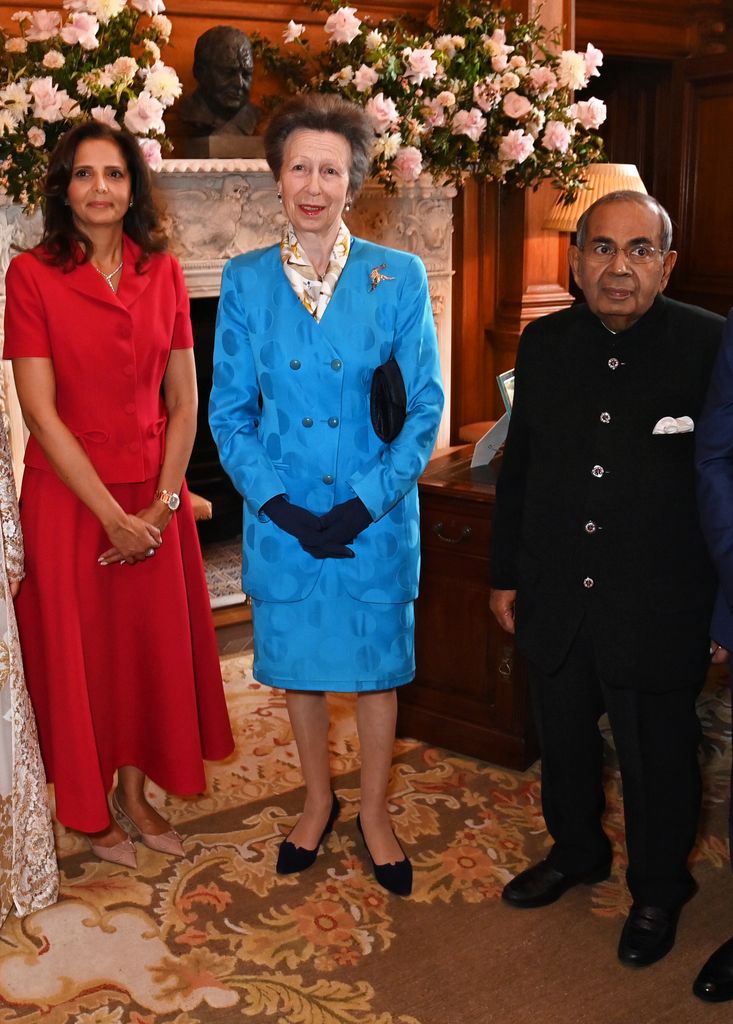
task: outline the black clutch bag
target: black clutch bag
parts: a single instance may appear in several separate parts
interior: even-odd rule
[[[403,378],[397,362],[393,354],[387,361],[376,368],[372,378],[370,398],[370,409],[372,425],[377,436],[386,443],[392,442],[400,433],[406,417],[407,398]]]

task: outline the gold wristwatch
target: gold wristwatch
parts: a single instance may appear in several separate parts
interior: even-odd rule
[[[162,501],[166,505],[167,505],[171,512],[175,512],[178,508],[180,504],[180,497],[177,493],[162,489],[155,492],[155,499]]]

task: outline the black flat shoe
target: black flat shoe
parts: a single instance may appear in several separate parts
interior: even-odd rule
[[[709,1002],[721,1002],[733,999],[733,937],[720,946],[710,957],[700,972],[693,985],[693,992],[699,999]]]
[[[406,856],[400,861],[383,864],[376,864],[371,854],[365,838],[360,819],[360,815],[357,815],[356,823],[367,853],[370,859],[374,875],[378,883],[389,892],[401,896],[410,896],[412,889],[412,883],[413,875],[411,862]]]
[[[320,847],[326,837],[332,830],[334,824],[340,813],[340,805],[335,794],[332,794],[332,806],[328,819],[315,849],[309,849],[297,846],[286,839],[281,843],[278,854],[276,869],[278,874],[287,875],[303,871],[312,866],[316,859]]]
[[[633,904],[623,928],[618,949],[618,957],[621,962],[630,966],[648,966],[663,958],[674,946],[677,925],[681,907],[670,910],[658,907]]]
[[[546,859],[522,872],[505,886],[502,893],[502,900],[515,907],[535,908],[548,905],[556,901],[569,889],[579,884],[593,884],[604,881],[609,877],[611,866],[609,861],[596,868],[581,874],[564,874],[553,867]]]

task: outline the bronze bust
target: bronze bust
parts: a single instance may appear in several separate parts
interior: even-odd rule
[[[193,93],[180,101],[177,108],[181,120],[193,127],[195,136],[228,135],[252,135],[261,115],[261,109],[249,102],[253,73],[253,54],[249,39],[240,29],[227,26],[215,26],[204,32],[198,39],[195,46],[193,72],[199,86]]]

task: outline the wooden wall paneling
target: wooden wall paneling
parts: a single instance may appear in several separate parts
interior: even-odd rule
[[[733,248],[730,243],[730,226],[733,222],[733,191],[730,187],[730,170],[733,165],[733,134],[728,130],[733,118],[733,55],[727,54],[718,57],[689,60],[678,65],[674,102],[680,111],[673,149],[677,156],[673,172],[678,188],[676,216],[679,222],[678,241],[679,255],[674,274],[674,294],[681,299],[725,314],[733,303]]]
[[[726,10],[730,0],[576,0],[576,36],[579,41],[590,40],[608,55],[677,59],[696,53],[713,53],[723,47],[726,34]]]

